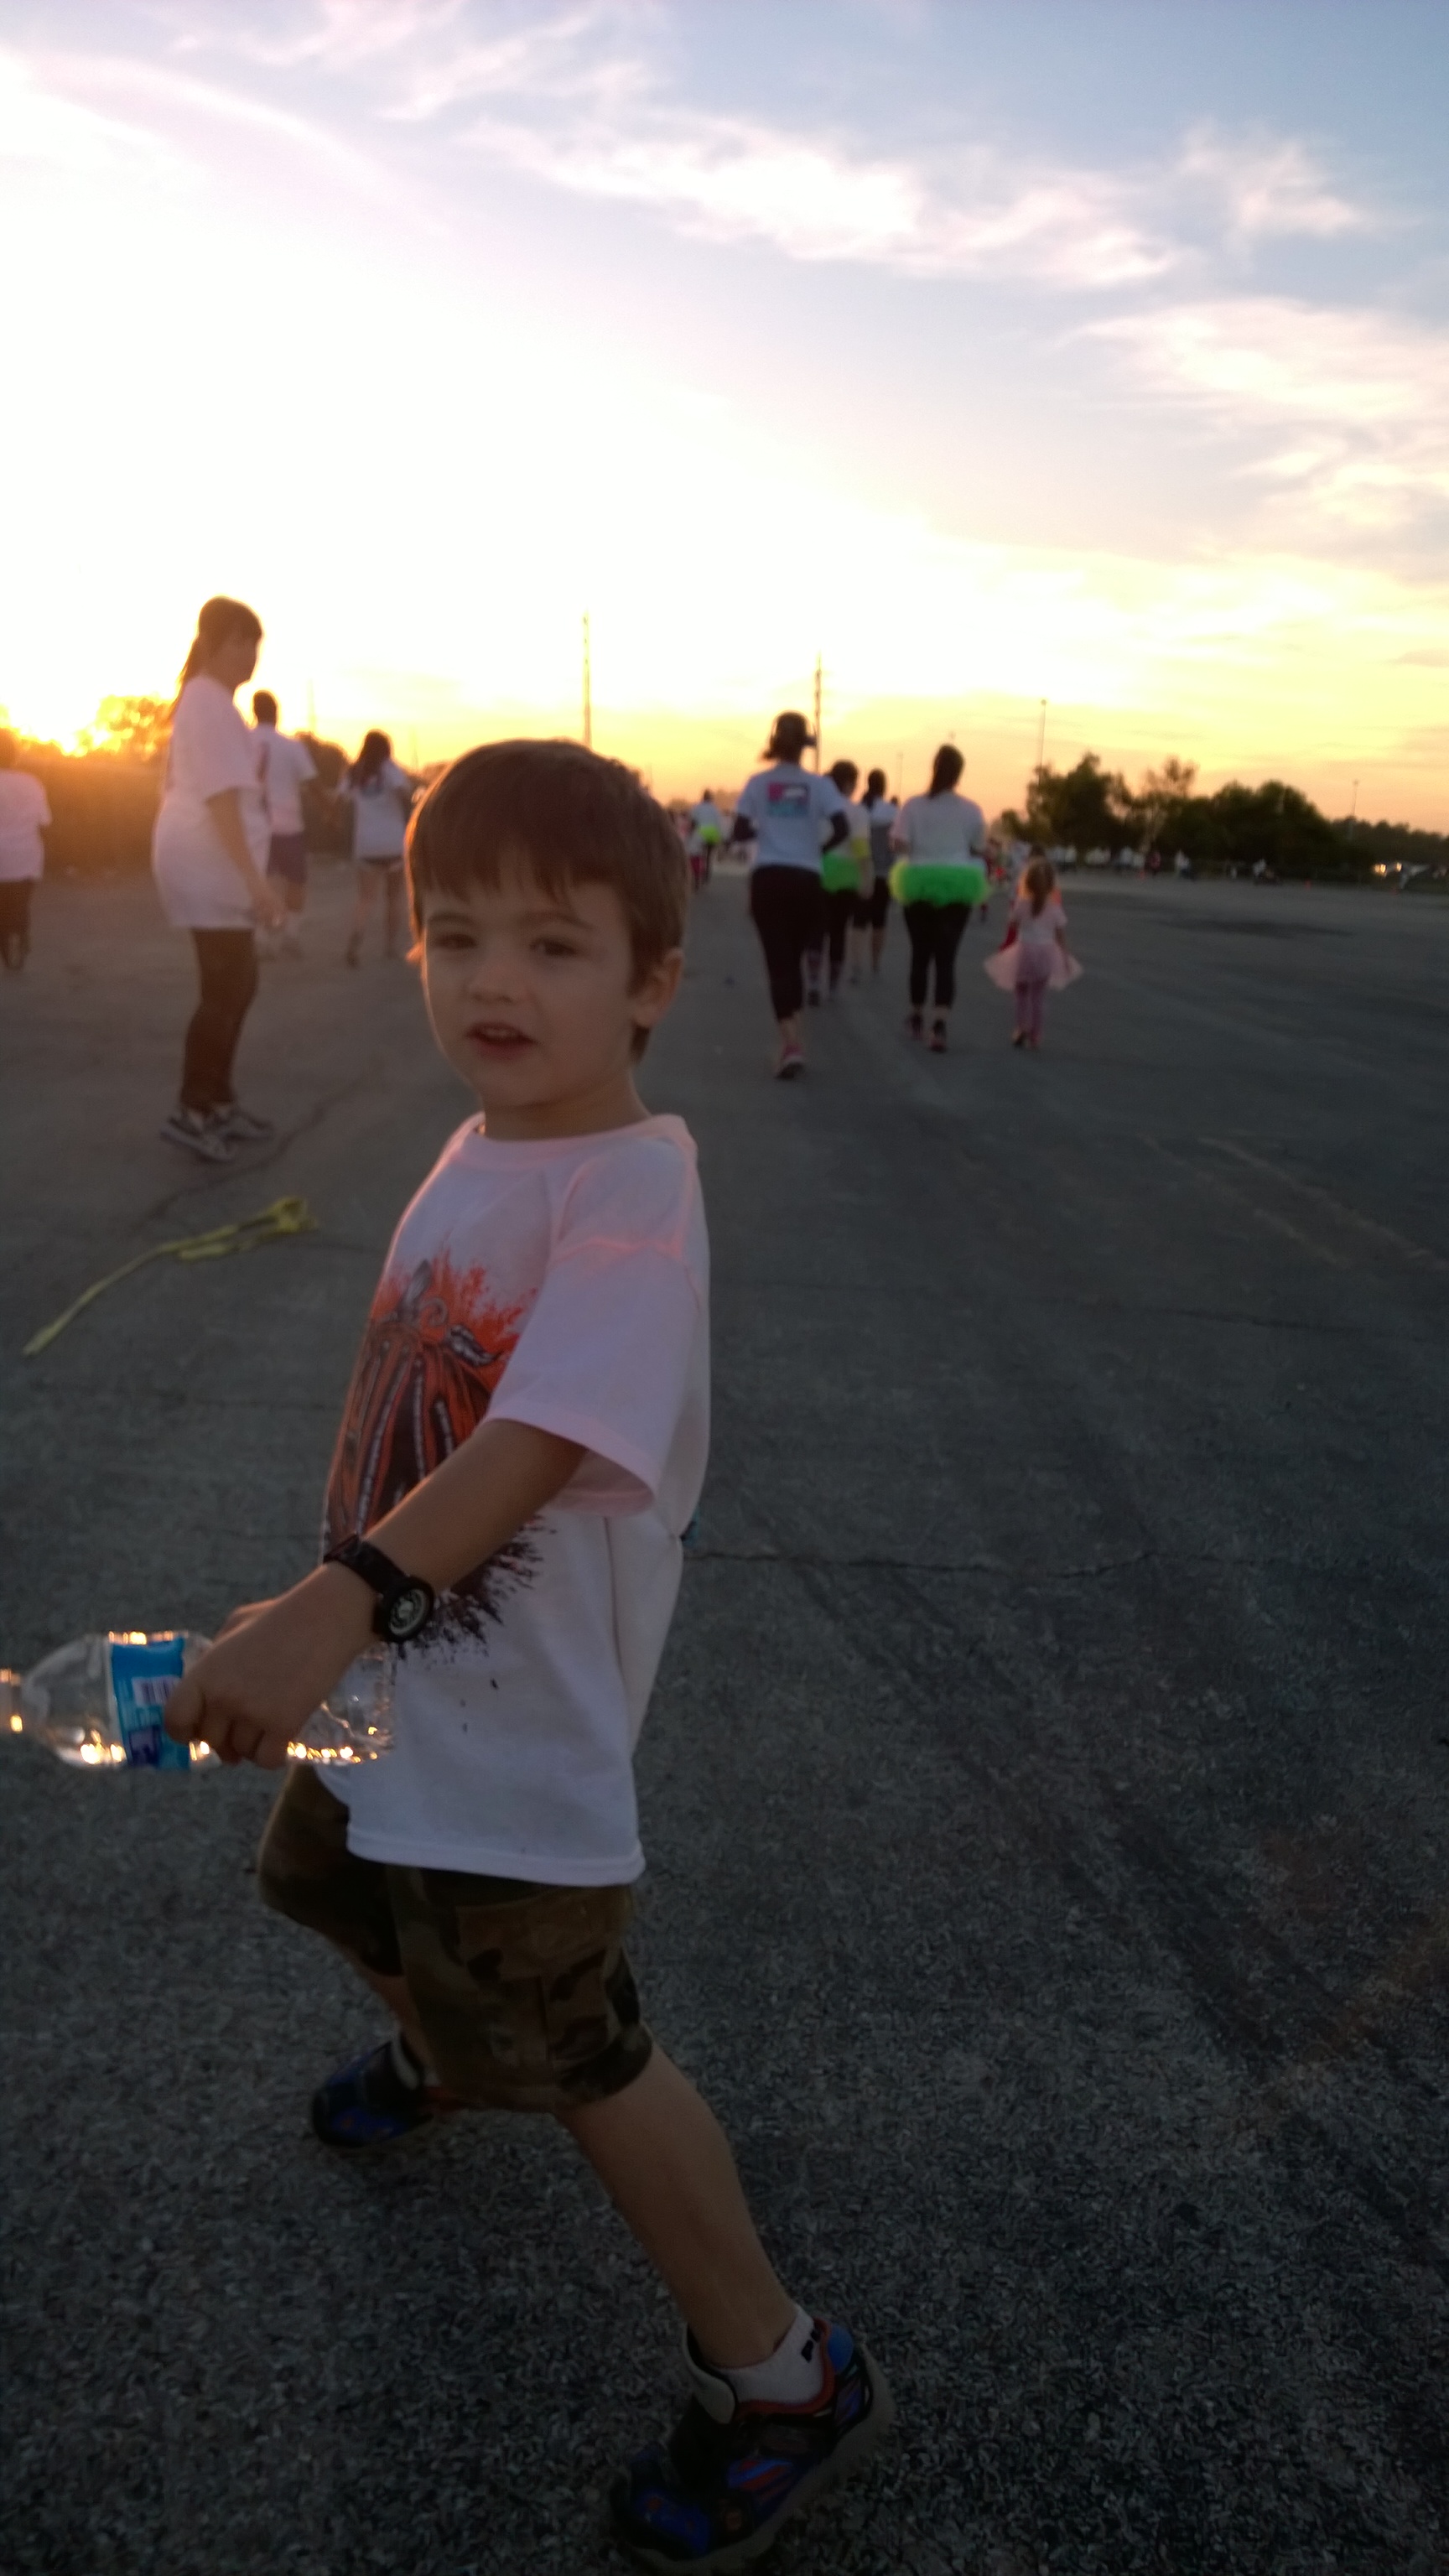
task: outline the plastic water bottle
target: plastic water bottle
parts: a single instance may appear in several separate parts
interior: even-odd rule
[[[393,1704],[396,1664],[396,1650],[379,1643],[356,1658],[303,1729],[300,1738],[287,1747],[291,1758],[321,1765],[350,1765],[381,1758],[393,1744]]]
[[[4,1676],[7,1731],[37,1738],[65,1763],[90,1769],[133,1767],[183,1771],[212,1759],[208,1746],[174,1744],[164,1730],[165,1704],[177,1682],[212,1641],[187,1631],[134,1632],[82,1635],[46,1656],[22,1678]]]
[[[68,1765],[104,1772],[133,1766],[184,1772],[216,1760],[206,1743],[177,1744],[164,1733],[165,1704],[176,1684],[213,1642],[206,1636],[187,1631],[135,1632],[85,1635],[52,1652],[24,1675],[0,1669],[0,1732],[35,1738]],[[287,1750],[291,1758],[324,1765],[353,1764],[378,1758],[391,1749],[395,1652],[380,1644],[357,1658]]]

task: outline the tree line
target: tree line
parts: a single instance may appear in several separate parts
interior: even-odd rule
[[[1370,876],[1376,864],[1417,863],[1442,871],[1449,863],[1449,836],[1404,825],[1327,817],[1302,791],[1275,779],[1253,788],[1234,780],[1210,794],[1196,794],[1196,765],[1173,758],[1146,772],[1135,789],[1090,751],[1064,772],[1046,764],[1033,771],[1024,806],[1005,810],[1000,826],[1016,837],[1053,847],[1159,850],[1168,862],[1181,850],[1197,872],[1249,871],[1260,861],[1278,877],[1359,879]]]
[[[1278,878],[1368,878],[1377,864],[1423,865],[1442,873],[1449,865],[1449,836],[1398,824],[1326,817],[1302,792],[1278,780],[1253,788],[1234,781],[1210,794],[1197,794],[1195,765],[1173,758],[1146,772],[1135,788],[1089,751],[1068,771],[1046,764],[1033,771],[1023,806],[1006,808],[997,828],[1046,847],[1159,849],[1168,861],[1181,849],[1198,873],[1251,869],[1260,859]],[[87,874],[146,865],[169,728],[170,701],[146,695],[106,698],[73,749],[22,739],[20,763],[43,779],[54,817],[47,847],[51,864]],[[307,813],[309,841],[316,851],[343,850],[343,829],[332,798],[347,758],[341,746],[303,732],[321,783]]]

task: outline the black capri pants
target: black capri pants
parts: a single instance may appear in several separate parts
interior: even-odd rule
[[[822,884],[817,872],[803,867],[768,865],[754,869],[750,881],[750,910],[764,953],[773,1010],[778,1021],[794,1017],[802,1008],[804,992],[802,960],[807,949],[820,943],[824,925]]]
[[[205,1115],[234,1104],[233,1063],[241,1029],[257,990],[258,976],[254,935],[250,929],[213,929],[192,931],[199,969],[200,998],[186,1032],[180,1097],[183,1108]]]
[[[955,999],[955,968],[957,953],[972,910],[968,904],[941,905],[920,901],[906,904],[903,913],[911,950],[909,993],[912,1010],[919,1011],[926,1007],[929,982],[934,975],[934,1008],[940,1012],[949,1009]]]

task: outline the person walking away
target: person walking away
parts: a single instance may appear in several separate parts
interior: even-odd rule
[[[678,1117],[650,1115],[635,1089],[635,1065],[679,987],[690,880],[674,824],[626,769],[572,743],[504,741],[464,754],[429,789],[413,826],[409,865],[428,1013],[442,1055],[477,1098],[396,1231],[357,1362],[328,1485],[323,1563],[303,1581],[230,1626],[175,1689],[165,1722],[172,1737],[279,1770],[312,1711],[369,1642],[396,1642],[396,1738],[385,1759],[327,1772],[292,1763],[257,1862],[263,1901],[334,1943],[390,2011],[392,2035],[322,2083],[311,2104],[315,2135],[342,2158],[404,2148],[465,2107],[553,2116],[581,2150],[682,2313],[690,2405],[674,2435],[641,2448],[614,2481],[615,2535],[650,2568],[725,2571],[761,2554],[787,2518],[872,2449],[892,2413],[884,2376],[851,2330],[800,2308],[765,2256],[723,2131],[645,2025],[624,1943],[642,1860],[632,1754],[670,1621],[708,1444],[708,1247],[692,1138]],[[458,2210],[459,2242],[477,2225],[471,2202]],[[471,2439],[466,2379],[458,2432]]]
[[[946,1051],[948,1015],[955,1000],[955,961],[972,908],[986,902],[987,883],[979,853],[986,848],[986,824],[980,806],[955,792],[965,764],[961,752],[949,743],[936,751],[928,792],[905,800],[893,831],[896,844],[905,854],[892,871],[892,889],[901,903],[910,944],[909,1009],[907,1025],[912,1036],[921,1037],[928,1001],[932,1008],[930,1051]]]
[[[369,730],[339,792],[350,804],[352,821],[352,855],[356,868],[356,898],[344,959],[349,967],[360,965],[364,933],[380,888],[384,889],[384,956],[396,955],[403,925],[405,892],[403,862],[407,826],[416,784],[392,759],[390,738],[380,730]]]
[[[191,933],[198,966],[200,996],[185,1036],[179,1100],[160,1134],[206,1162],[228,1162],[237,1143],[266,1141],[273,1126],[237,1103],[233,1075],[238,1041],[258,983],[254,926],[279,927],[284,907],[265,875],[271,833],[259,781],[257,742],[234,703],[235,692],[254,672],[263,629],[253,610],[237,600],[216,596],[203,604],[173,710],[162,800],[153,833],[153,869],[161,904],[171,925]]]
[[[319,775],[311,753],[303,742],[278,732],[278,705],[273,693],[259,689],[252,697],[254,728],[259,748],[259,778],[267,810],[270,837],[267,873],[283,903],[284,915],[275,951],[265,953],[300,955],[300,918],[305,907],[307,883],[307,845],[301,790]]]
[[[1039,849],[1032,848],[1010,911],[1004,943],[985,962],[985,971],[1000,988],[1015,994],[1014,1048],[1035,1050],[1039,1047],[1045,995],[1049,988],[1065,989],[1083,971],[1066,946],[1066,917],[1058,890],[1055,868]]]
[[[31,909],[34,886],[44,872],[45,850],[42,834],[53,822],[43,781],[18,766],[19,746],[14,732],[0,727],[0,957],[7,972],[22,972],[29,954]]]
[[[724,838],[724,818],[710,788],[706,787],[699,802],[691,809],[687,847],[693,885],[697,893],[709,883],[714,857]]]
[[[737,803],[732,841],[751,844],[749,909],[761,942],[780,1042],[774,1074],[781,1079],[796,1079],[806,1066],[799,1019],[804,996],[803,963],[807,949],[820,938],[822,846],[834,850],[849,837],[849,816],[834,779],[804,770],[800,756],[814,741],[805,716],[794,710],[777,716],[765,755],[771,765],[750,777]]]
[[[890,873],[894,856],[890,835],[900,809],[888,795],[886,774],[879,767],[868,772],[866,792],[859,809],[865,820],[870,868],[854,912],[851,936],[852,981],[858,982],[865,962],[868,941],[872,976],[879,976],[885,941],[890,900]]]
[[[829,775],[840,792],[847,819],[847,840],[822,853],[823,945],[828,965],[828,993],[833,998],[837,993],[845,966],[849,934],[869,871],[869,834],[863,808],[853,801],[859,774],[857,764],[843,758],[833,763]]]

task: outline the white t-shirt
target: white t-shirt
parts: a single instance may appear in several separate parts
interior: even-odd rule
[[[891,840],[892,827],[897,823],[899,808],[892,799],[878,799],[874,805],[861,808],[866,817],[873,870],[877,876],[888,876],[894,855]]]
[[[389,758],[372,778],[360,784],[345,779],[341,792],[351,800],[355,815],[353,857],[360,860],[393,860],[402,858],[413,790],[410,778]]]
[[[349,1848],[377,1860],[580,1887],[630,1882],[642,1869],[631,1758],[677,1597],[683,1534],[697,1506],[708,1447],[708,1247],[692,1139],[679,1119],[661,1116],[613,1133],[532,1144],[489,1141],[476,1118],[456,1133],[402,1220],[390,1250],[357,1363],[328,1486],[326,1544],[374,1524],[484,1418],[518,1420],[583,1444],[588,1453],[567,1487],[505,1550],[446,1594],[429,1630],[398,1662],[393,1749],[380,1761],[327,1779],[350,1808]]]
[[[705,835],[713,835],[715,842],[723,839],[725,828],[723,815],[714,800],[706,798],[700,801],[691,811],[688,847],[690,854],[698,854],[711,845]]]
[[[797,764],[781,762],[750,777],[735,809],[755,826],[757,837],[750,846],[750,867],[791,866],[819,872],[825,824],[837,814],[849,815],[849,807],[830,776],[809,772]]]
[[[1021,895],[1012,904],[1009,920],[1017,924],[1019,944],[1023,950],[1043,950],[1048,952],[1056,945],[1056,932],[1066,927],[1066,916],[1059,895],[1054,892],[1047,897],[1039,913],[1033,913],[1029,896]]]
[[[939,796],[917,795],[905,801],[895,825],[895,840],[916,862],[932,865],[964,864],[985,848],[987,834],[984,813],[976,803],[951,790]]]
[[[274,726],[259,724],[254,729],[258,750],[260,780],[268,814],[270,831],[273,837],[296,836],[305,828],[300,796],[303,785],[318,775],[312,755],[304,744],[279,732]]]
[[[240,791],[240,817],[250,853],[259,870],[265,870],[271,833],[258,778],[258,744],[227,691],[218,681],[199,673],[183,688],[173,721],[162,801],[153,834],[153,866],[164,911],[173,926],[189,929],[250,928],[253,917],[247,886],[221,841],[206,800],[230,788]]]
[[[41,828],[50,825],[52,817],[43,783],[31,774],[12,768],[0,769],[0,881],[10,882],[41,877],[45,856]]]

